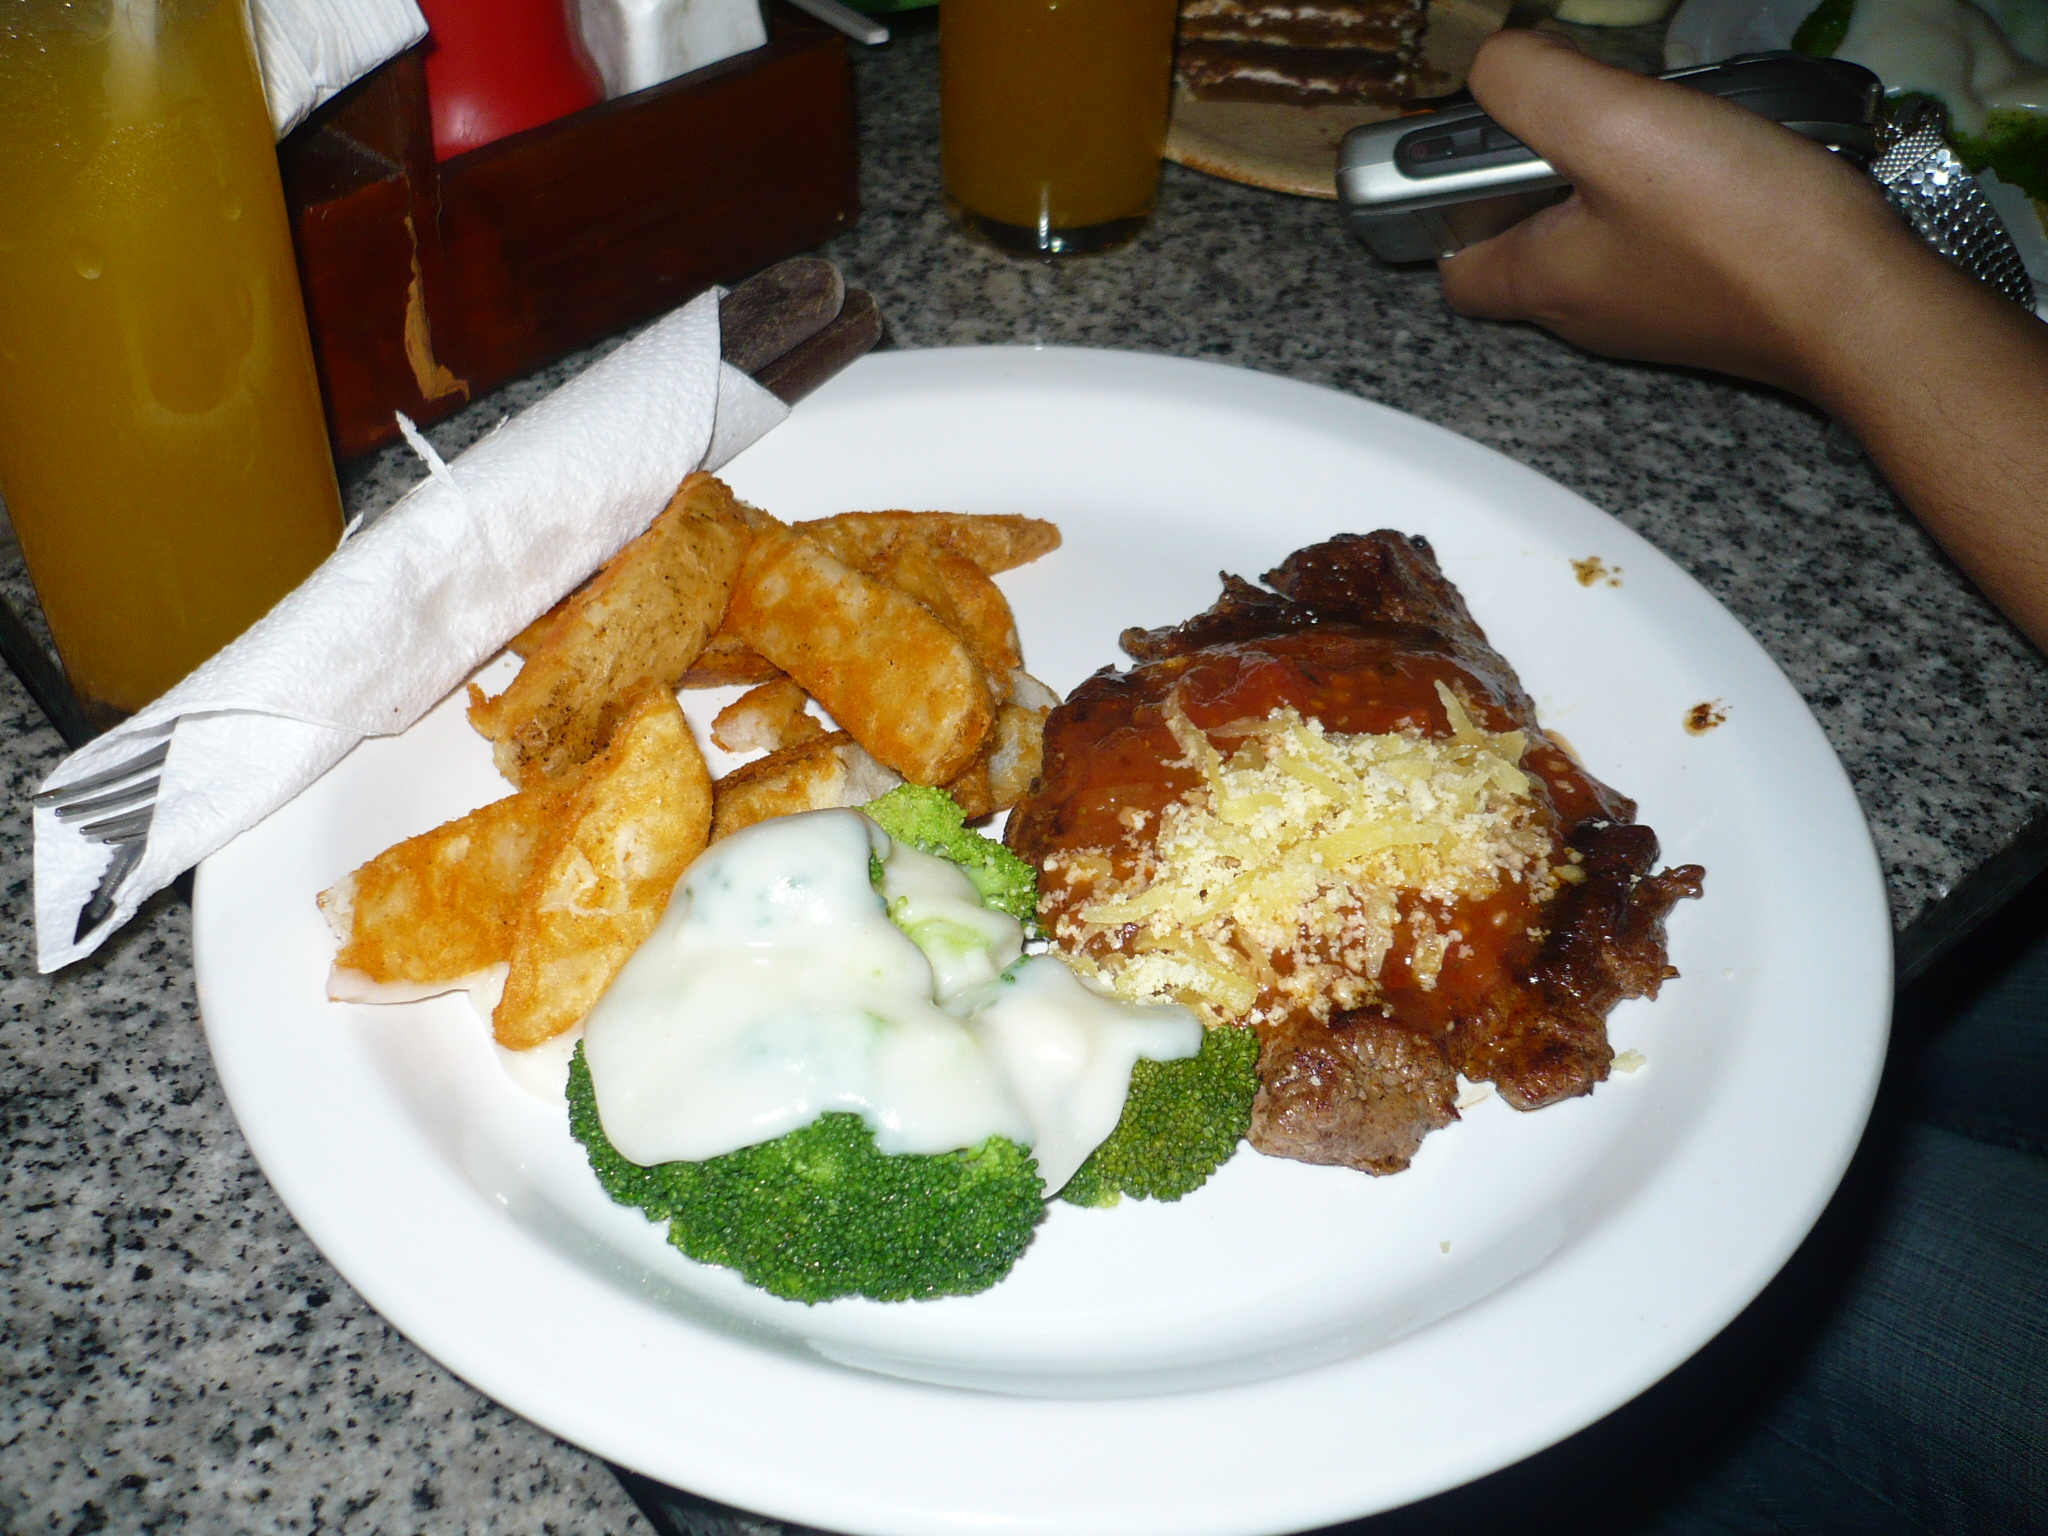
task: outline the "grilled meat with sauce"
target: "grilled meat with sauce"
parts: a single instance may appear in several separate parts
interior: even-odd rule
[[[1623,998],[1654,995],[1668,976],[1663,921],[1675,901],[1701,892],[1697,865],[1655,873],[1658,844],[1627,799],[1595,779],[1544,733],[1513,670],[1491,647],[1423,540],[1384,531],[1340,537],[1295,553],[1257,587],[1227,574],[1218,604],[1179,626],[1121,637],[1135,667],[1097,672],[1047,720],[1042,779],[1011,814],[1006,841],[1041,872],[1041,918],[1063,953],[1130,995],[1175,994],[1219,1027],[1255,1027],[1262,1043],[1251,1142],[1269,1154],[1388,1173],[1405,1167],[1427,1132],[1456,1118],[1456,1074],[1491,1083],[1518,1110],[1586,1093],[1609,1072],[1605,1016]]]

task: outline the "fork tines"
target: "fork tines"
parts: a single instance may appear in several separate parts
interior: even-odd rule
[[[33,803],[38,806],[69,806],[80,798],[161,766],[167,760],[170,743],[168,739],[124,762],[80,780],[43,790],[33,796]]]
[[[119,810],[152,801],[161,782],[160,777],[153,777],[105,795],[58,805],[55,811],[60,820],[73,821],[107,812]]]
[[[144,840],[149,829],[153,816],[154,804],[147,804],[120,816],[87,825],[81,829],[82,835],[90,839],[106,843],[119,843]]]

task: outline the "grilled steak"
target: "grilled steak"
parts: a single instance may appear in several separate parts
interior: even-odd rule
[[[1228,985],[1185,997],[1217,1023],[1255,1026],[1262,1038],[1252,1144],[1272,1154],[1387,1173],[1405,1167],[1427,1132],[1455,1118],[1455,1074],[1491,1082],[1513,1107],[1528,1110],[1588,1091],[1609,1072],[1605,1016],[1621,998],[1654,995],[1668,975],[1662,923],[1672,904],[1702,888],[1696,865],[1656,873],[1657,841],[1626,799],[1591,776],[1537,726],[1532,703],[1420,540],[1384,531],[1343,536],[1295,553],[1257,587],[1229,575],[1215,607],[1171,629],[1126,632],[1121,643],[1137,666],[1094,674],[1047,721],[1042,779],[1011,815],[1006,841],[1042,872],[1041,916],[1063,951],[1109,975],[1164,963],[1172,975],[1220,976]],[[1394,771],[1416,776],[1415,752],[1463,750],[1443,784],[1488,773],[1514,793],[1490,793],[1484,858],[1389,893],[1342,885],[1307,898],[1278,941],[1249,906],[1229,857],[1194,891],[1195,932],[1177,935],[1155,909],[1186,841],[1172,842],[1219,794],[1229,765],[1325,751],[1368,736],[1403,758]],[[1272,795],[1229,812],[1250,826]]]

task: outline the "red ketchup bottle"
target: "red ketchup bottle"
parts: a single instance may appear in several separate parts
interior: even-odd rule
[[[425,68],[436,159],[445,160],[503,137],[556,119],[603,100],[601,80],[570,25],[570,0],[418,0],[431,30]]]

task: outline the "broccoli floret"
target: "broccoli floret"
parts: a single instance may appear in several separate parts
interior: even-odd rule
[[[1059,1194],[1062,1199],[1080,1206],[1114,1206],[1121,1196],[1176,1201],[1200,1186],[1232,1155],[1249,1126],[1252,1102],[1257,1090],[1258,1037],[1250,1028],[1226,1026],[1206,1029],[1198,1055],[1169,1063],[1140,1060],[1135,1066],[1126,1103],[1116,1129],[1085,1161]]]
[[[568,1092],[571,1128],[610,1198],[669,1223],[668,1240],[695,1260],[736,1269],[747,1281],[781,1297],[810,1304],[852,1294],[893,1301],[979,1292],[1003,1279],[1027,1247],[1046,1210],[1041,1182],[1029,1151],[1000,1136],[963,1151],[934,1155],[884,1155],[859,1116],[837,1111],[777,1139],[701,1161],[638,1166],[615,1150],[601,1127],[592,1081],[579,1044],[573,1057]]]
[[[987,906],[1010,914],[1035,933],[1037,897],[1035,871],[1001,844],[967,828],[963,809],[941,789],[905,784],[860,807],[887,833],[924,853],[947,859],[961,868]]]
[[[2003,181],[2022,190],[2036,200],[2048,202],[2048,115],[2010,110],[1992,112],[1982,135],[1970,136],[1951,129],[1949,137],[1959,159],[1974,174],[1988,167]]]
[[[1949,125],[1945,136],[1959,159],[1972,174],[1993,169],[2002,181],[2026,192],[2034,200],[2048,202],[2048,114],[2008,109],[1992,112],[1981,134],[1966,134]],[[1831,57],[1841,47],[1853,15],[1856,0],[1821,0],[1796,29],[1791,41],[1793,51],[1816,57]],[[1924,95],[1920,92],[1893,92],[1890,97],[1895,103]]]
[[[1796,30],[1791,40],[1791,49],[1802,54],[1822,58],[1831,57],[1842,44],[1853,13],[1854,0],[1822,0]]]

